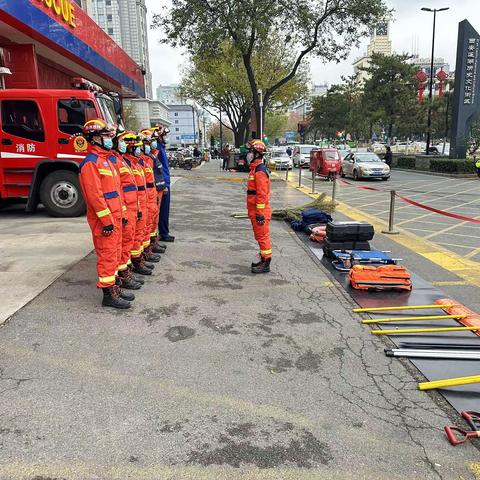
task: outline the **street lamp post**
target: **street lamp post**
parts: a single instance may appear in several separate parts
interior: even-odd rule
[[[260,135],[259,139],[263,141],[263,92],[260,88],[258,91],[259,98],[260,116]]]
[[[433,12],[434,16],[433,21],[432,48],[431,57],[430,76],[429,93],[428,115],[427,128],[426,154],[429,155],[431,136],[431,124],[432,102],[433,89],[434,75],[434,55],[435,39],[436,17],[437,12],[449,10],[449,7],[445,7],[438,9],[433,9],[424,7],[420,9],[423,11]]]
[[[219,117],[220,135],[220,151],[222,155],[223,149],[223,138],[222,119],[222,113],[221,104],[219,107]]]

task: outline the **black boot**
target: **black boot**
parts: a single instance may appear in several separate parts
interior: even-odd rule
[[[155,267],[155,265],[146,261],[146,257],[145,253],[143,253],[141,259],[142,257],[143,264],[144,266],[152,271]]]
[[[167,236],[161,236],[160,239],[161,241],[166,242],[173,242],[175,241],[175,237],[170,235],[165,235]]]
[[[152,247],[152,252],[157,254],[161,254],[165,253],[166,249],[166,246],[155,243]]]
[[[134,301],[135,299],[135,295],[132,293],[127,291],[120,288],[119,289],[119,294],[121,298],[130,302]]]
[[[131,290],[138,290],[140,289],[142,285],[140,283],[133,279],[133,275],[127,268],[127,270],[120,272],[119,271],[119,276],[120,282],[119,286],[124,289]]]
[[[145,284],[145,280],[139,275],[139,276],[134,275],[133,270],[133,266],[131,263],[128,268],[130,278],[134,281],[138,283],[142,286]]]
[[[131,307],[130,302],[122,298],[120,295],[118,286],[111,286],[113,287],[102,288],[103,294],[102,306],[107,306],[119,309],[127,309]]]
[[[139,259],[134,259],[132,260],[133,270],[134,273],[142,275],[152,275],[152,271],[151,269],[146,267],[145,264],[141,258],[137,258]]]
[[[144,257],[145,260],[149,262],[157,263],[160,262],[161,256],[150,251],[149,252],[145,252]]]
[[[253,267],[257,267],[262,263],[262,259],[259,260],[261,261],[256,262],[252,262],[251,265],[252,269]]]
[[[270,267],[271,259],[269,258],[267,259],[262,259],[262,261],[256,266],[252,266],[251,272],[257,274],[262,273],[266,273],[270,272]]]

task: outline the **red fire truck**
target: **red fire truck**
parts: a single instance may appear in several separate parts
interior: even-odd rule
[[[122,123],[122,102],[117,93],[103,93],[99,87],[84,79],[77,78],[72,81],[72,89],[12,89],[0,90],[0,203],[26,201],[26,212],[33,212],[39,203],[43,204],[50,215],[57,217],[70,217],[82,215],[85,211],[85,205],[80,189],[78,177],[78,166],[86,154],[87,144],[81,133],[81,128],[86,121],[93,118],[101,118],[110,123],[118,125]]]

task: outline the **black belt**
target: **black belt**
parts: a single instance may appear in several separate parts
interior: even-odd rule
[[[137,187],[138,191],[145,191],[146,189],[146,187],[141,185],[142,186],[139,186]]]
[[[255,195],[257,194],[256,190],[247,190],[247,195]]]
[[[146,182],[146,187],[150,189],[155,187],[155,184],[154,183],[148,182],[147,184]]]

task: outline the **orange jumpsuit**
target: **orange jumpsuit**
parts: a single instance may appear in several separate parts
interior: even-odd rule
[[[152,232],[154,237],[156,234],[156,224],[154,228],[154,222],[157,217],[158,199],[157,191],[155,186],[155,182],[153,166],[153,159],[149,156],[144,154],[140,157],[144,167],[146,184],[147,194],[147,214],[145,234],[143,245],[145,249],[149,247],[151,242]]]
[[[118,269],[120,271],[125,271],[131,263],[131,253],[134,243],[136,226],[138,219],[139,204],[138,197],[138,193],[134,175],[131,166],[131,162],[125,158],[118,152],[113,152],[116,158],[114,165],[119,174],[121,185],[121,190],[124,206],[123,208],[124,212],[123,217],[127,219],[127,224],[123,225],[122,234],[121,256]]]
[[[131,251],[131,258],[133,259],[140,258],[144,249],[143,242],[144,244],[147,216],[147,196],[145,175],[142,158],[130,154],[126,154],[125,157],[127,161],[131,163],[131,167],[137,189],[139,210],[142,214],[141,219],[137,220],[136,225],[133,247]]]
[[[272,211],[270,204],[270,181],[267,169],[260,158],[250,163],[250,169],[248,178],[247,195],[247,207],[248,215],[251,221],[255,239],[259,243],[260,255],[262,259],[268,259],[272,257],[272,249],[270,237],[270,223]],[[265,224],[259,225],[256,221],[256,214],[265,216]]]
[[[93,241],[97,256],[98,288],[105,288],[115,285],[119,259],[118,245],[121,241],[122,227],[122,201],[120,193],[120,180],[116,170],[110,160],[112,153],[93,145],[90,152],[80,164],[80,183],[87,208],[87,221],[92,232]],[[104,236],[102,232],[103,226],[114,225],[113,233],[109,236]]]

